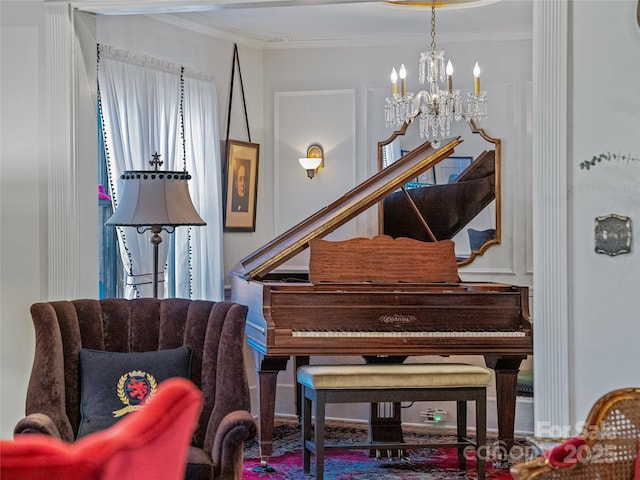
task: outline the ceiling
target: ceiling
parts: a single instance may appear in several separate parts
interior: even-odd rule
[[[428,5],[418,7],[367,0],[258,0],[178,1],[148,0],[144,2],[110,2],[116,6],[85,9],[104,14],[140,13],[151,14],[164,21],[214,36],[252,43],[262,48],[286,48],[339,45],[357,46],[382,44],[389,45],[410,43],[419,39],[429,43],[431,14],[429,2],[414,2]],[[464,36],[464,41],[530,38],[532,30],[532,0],[438,0],[445,5],[436,9],[436,41],[451,42]]]

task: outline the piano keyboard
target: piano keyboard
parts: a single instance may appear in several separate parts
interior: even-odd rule
[[[295,330],[291,332],[293,337],[390,337],[420,337],[424,338],[433,337],[445,337],[450,338],[473,337],[525,337],[527,333],[520,331],[327,331]]]

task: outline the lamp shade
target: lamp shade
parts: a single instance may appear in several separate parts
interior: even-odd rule
[[[318,168],[322,162],[323,159],[320,157],[305,157],[307,158],[302,157],[304,158],[299,158],[298,160],[301,166],[305,169],[310,169],[314,170]]]
[[[191,200],[188,188],[188,180],[191,178],[187,171],[156,171],[125,171],[121,177],[123,184],[123,192],[122,197],[116,210],[106,223],[106,225],[126,226],[157,226],[207,225],[197,212]]]

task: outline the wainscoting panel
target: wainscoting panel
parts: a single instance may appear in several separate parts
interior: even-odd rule
[[[277,236],[343,195],[356,186],[356,167],[358,159],[356,153],[356,91],[351,89],[340,90],[289,92],[275,93],[274,118],[274,194],[275,198],[274,231]],[[314,143],[320,144],[324,151],[324,165],[311,180],[304,169],[299,165],[298,158],[305,156],[308,146]],[[325,238],[335,240],[356,237],[355,222],[351,221]],[[286,264],[292,268],[307,269],[308,257],[304,253]]]

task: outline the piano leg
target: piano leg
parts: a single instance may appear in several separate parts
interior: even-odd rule
[[[273,450],[273,434],[275,414],[275,401],[277,386],[277,376],[279,371],[285,370],[289,357],[274,357],[264,356],[261,352],[254,351],[254,355],[256,363],[256,370],[258,374],[259,422],[259,441],[261,464],[253,470],[259,472],[270,473],[275,472],[274,468],[269,466],[268,462]]]
[[[301,386],[296,382],[296,387],[295,391],[296,395],[295,397],[296,405],[296,413],[299,424],[301,421],[302,391]],[[294,372],[297,372],[298,368],[304,366],[309,365],[310,361],[310,356],[294,356]]]
[[[497,414],[498,420],[499,445],[497,459],[494,463],[494,467],[499,468],[509,468],[509,453],[514,443],[514,430],[517,386],[517,377],[519,372],[520,364],[527,357],[515,357],[485,356],[486,366],[494,370],[496,377]]]

